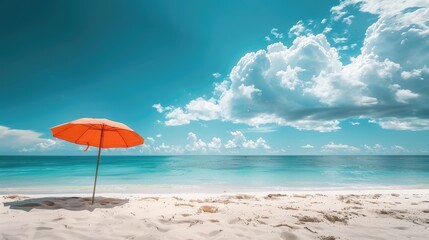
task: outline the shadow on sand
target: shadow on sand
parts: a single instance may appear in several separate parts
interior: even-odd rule
[[[93,205],[91,204],[92,198],[88,197],[45,197],[43,198],[28,198],[23,201],[21,197],[16,201],[7,202],[3,203],[5,207],[10,207],[10,209],[14,209],[26,211],[30,211],[33,209],[43,209],[47,210],[64,209],[74,211],[81,211],[83,210],[92,211],[97,208],[111,208],[123,205],[130,201],[127,199],[109,198],[101,197],[96,197]]]

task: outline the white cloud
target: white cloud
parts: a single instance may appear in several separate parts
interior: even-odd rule
[[[269,35],[265,36],[265,40],[269,42],[273,40],[274,39],[282,39],[283,37],[283,33],[280,33],[277,28],[272,28]]]
[[[207,149],[206,150],[207,145],[205,142],[198,138],[196,134],[192,132],[189,132],[187,137],[188,143],[185,147],[186,150],[192,152],[196,152],[196,151],[200,152],[205,153]]]
[[[425,130],[429,130],[429,119],[421,119],[413,117],[410,117],[406,118],[383,118],[376,120],[372,120],[371,124],[372,123],[375,123],[379,125],[384,129],[401,130],[416,131]]]
[[[392,150],[396,152],[408,152],[408,150],[402,146],[398,145],[395,145],[391,147]]]
[[[266,133],[273,132],[277,129],[276,128],[275,126],[255,126],[255,127],[244,129],[243,128],[242,132],[247,132],[262,133]]]
[[[351,25],[353,21],[354,16],[352,15],[349,16],[344,18],[343,18],[342,22],[346,23],[347,25]]]
[[[145,139],[150,140],[144,144],[138,149],[140,153],[160,155],[159,154],[175,155],[173,154],[183,154],[185,151],[183,147],[179,145],[170,145],[166,144],[163,142],[160,144],[155,144],[156,140],[150,137]]]
[[[297,37],[299,36],[306,31],[306,29],[304,25],[303,21],[299,20],[295,25],[291,27],[288,33],[289,38],[292,38],[293,36]]]
[[[321,24],[325,24],[327,20],[328,19],[324,18],[321,20]]]
[[[262,91],[254,87],[256,86],[254,85],[245,86],[244,84],[241,84],[238,88],[238,89],[241,93],[244,96],[250,99],[252,98],[252,94],[255,93],[260,92]]]
[[[301,147],[301,148],[306,149],[312,149],[315,147],[313,145],[307,144],[302,146]]]
[[[326,34],[332,31],[332,27],[326,27],[323,31],[324,34]]]
[[[229,149],[233,148],[250,149],[271,149],[271,147],[266,143],[265,139],[261,138],[262,137],[259,138],[255,141],[251,140],[247,140],[247,139],[243,134],[241,131],[231,131],[230,133],[233,137],[233,139],[227,141],[226,145],[225,143],[225,148]]]
[[[344,46],[340,46],[336,48],[340,51],[344,51],[349,49],[349,46],[346,45],[342,45]]]
[[[365,144],[364,143],[364,148],[366,152],[373,154],[386,154],[390,152],[389,148],[385,147],[382,145],[377,143],[372,146]]]
[[[276,28],[272,28],[270,32],[275,38],[279,39],[283,38],[283,34],[278,32],[278,29]]]
[[[217,72],[215,73],[214,73],[211,75],[215,78],[217,78],[221,77],[221,74]]]
[[[157,112],[161,113],[165,110],[164,109],[161,104],[157,103],[159,104],[154,104],[152,107],[156,109]]]
[[[213,137],[211,141],[207,145],[209,149],[213,150],[218,151],[220,150],[222,146],[222,142],[220,138],[216,137]]]
[[[360,123],[359,122],[355,122],[352,121],[349,123],[353,126],[360,125]]]
[[[280,85],[283,87],[291,89],[289,90],[294,90],[296,86],[301,85],[302,85],[302,81],[300,81],[298,75],[299,73],[304,71],[302,68],[298,67],[293,68],[293,69],[289,66],[288,65],[285,71],[281,70],[276,73],[277,76],[281,78]]]
[[[408,89],[398,89],[395,94],[396,98],[397,101],[401,103],[407,103],[412,99],[418,98],[419,94],[413,92]]]
[[[347,14],[347,10],[346,12],[345,7],[348,5],[344,3],[346,2],[344,1],[339,4],[339,5],[332,7],[330,11],[331,11],[332,17],[333,20],[336,21],[340,20],[341,18]]]
[[[39,151],[41,152],[48,151],[54,149],[61,144],[54,139],[42,138],[42,134],[31,130],[12,129],[4,126],[0,126],[0,151],[11,152],[17,151],[22,152],[35,152]]]
[[[237,153],[259,154],[268,153],[273,153],[277,151],[272,149],[268,144],[264,138],[260,137],[255,140],[251,139],[247,139],[241,131],[230,131],[232,138],[223,145],[220,137],[212,137],[210,141],[206,142],[198,137],[196,133],[190,132],[187,135],[187,143],[184,145],[170,145],[163,142],[158,144],[156,139],[149,137],[146,138],[146,143],[140,147],[135,149],[140,153],[153,155],[166,154],[166,155],[177,154],[201,154],[222,153],[226,154]]]
[[[429,48],[429,8],[426,0],[424,4],[420,1],[363,1],[352,0],[342,2],[339,6],[331,9],[334,18],[342,19],[347,12],[346,7],[358,7],[362,11],[378,14],[378,20],[367,29],[360,54],[352,59],[350,63],[344,64],[340,59],[337,49],[330,45],[324,34],[314,35],[310,33],[300,36],[306,31],[302,20],[290,30],[291,35],[298,36],[289,47],[280,42],[269,45],[267,49],[248,53],[232,68],[228,79],[216,85],[213,97],[209,99],[199,98],[193,100],[183,108],[177,107],[166,111],[166,125],[180,125],[200,120],[205,121],[218,119],[235,123],[242,123],[252,126],[270,124],[293,127],[302,130],[312,130],[325,132],[338,130],[340,121],[354,117],[372,119],[383,128],[403,130],[428,130],[429,92],[425,87],[429,78],[427,67],[429,60],[429,54],[425,54]],[[337,38],[338,44],[347,40]],[[343,45],[338,48],[345,50],[348,45]]]
[[[381,17],[392,16],[400,14],[407,10],[415,8],[421,8],[428,7],[429,3],[425,0],[376,0],[378,1],[370,0],[346,0],[340,4],[344,8],[351,5],[355,5],[359,7],[362,12],[366,12],[377,15],[380,15]]]
[[[412,79],[416,79],[423,80],[429,76],[429,68],[425,66],[421,69],[413,69],[409,71],[403,71],[401,74],[402,79],[407,80]]]
[[[340,43],[344,43],[347,42],[348,38],[344,37],[335,37],[337,38],[333,38],[333,40],[336,44]]]
[[[356,152],[360,151],[360,149],[354,146],[352,146],[344,144],[336,144],[332,142],[323,146],[322,147],[322,152]]]
[[[156,137],[158,138],[162,137],[162,134],[157,134]]]
[[[166,115],[167,120],[164,125],[171,126],[175,126],[179,125],[188,124],[192,121],[202,120],[205,121],[217,119],[220,113],[220,107],[216,103],[215,99],[213,98],[206,100],[201,97],[191,101],[186,105],[185,110],[179,107],[175,108],[172,107],[170,111]]]

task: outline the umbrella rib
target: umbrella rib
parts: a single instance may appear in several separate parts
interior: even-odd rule
[[[120,132],[121,131],[117,131],[120,136],[124,142],[127,148],[128,148],[128,145],[123,137]]]
[[[132,131],[132,135],[133,134],[139,138],[143,138],[138,134],[136,133],[138,132]]]
[[[74,143],[77,143],[82,136],[88,131],[92,128],[87,128],[76,140]]]

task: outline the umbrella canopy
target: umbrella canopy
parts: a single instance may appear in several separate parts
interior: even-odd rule
[[[86,118],[82,118],[74,121],[51,128],[53,136],[76,144],[87,145],[87,147],[92,146],[99,148],[93,192],[92,203],[94,203],[94,199],[100,159],[101,148],[126,148],[144,144],[144,139],[129,127],[124,124],[106,119]]]
[[[129,127],[124,124],[106,119],[86,118],[82,118],[74,121],[51,128],[53,136],[76,144],[105,148],[126,148],[143,144],[145,140]],[[103,140],[101,143],[101,134],[103,131]]]

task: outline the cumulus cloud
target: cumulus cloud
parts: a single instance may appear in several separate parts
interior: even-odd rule
[[[337,144],[332,142],[323,146],[322,147],[322,152],[356,152],[360,151],[360,149],[354,146],[352,146],[344,144]]]
[[[262,137],[258,138],[256,141],[252,140],[248,140],[241,131],[231,131],[230,133],[233,137],[233,139],[227,141],[226,145],[225,143],[225,148],[230,149],[238,148],[241,149],[271,149],[271,148]]]
[[[9,151],[28,152],[35,152],[39,151],[41,152],[48,151],[54,149],[60,145],[55,139],[42,138],[42,134],[31,130],[12,129],[4,126],[0,126],[0,152],[4,151],[11,152]]]
[[[220,150],[222,146],[222,142],[220,138],[216,137],[213,137],[211,141],[207,144],[208,148],[215,151],[219,151]]]
[[[158,144],[157,139],[150,137],[146,138],[146,143],[139,148],[139,152],[149,154],[199,154],[222,153],[234,153],[238,150],[244,150],[249,153],[266,153],[272,150],[264,138],[260,137],[255,140],[251,139],[247,139],[245,135],[240,131],[230,131],[231,139],[224,144],[222,142],[221,138],[217,137],[212,137],[210,141],[204,141],[203,139],[199,138],[197,134],[193,132],[189,132],[187,135],[187,143],[184,145],[170,145],[163,142]]]
[[[204,153],[207,151],[207,145],[205,142],[198,138],[196,134],[192,132],[189,132],[187,137],[188,143],[185,147],[186,150],[190,152],[196,152],[196,151]]]
[[[165,125],[170,126],[175,126],[179,125],[188,124],[192,121],[202,120],[205,121],[216,119],[218,118],[221,110],[219,106],[214,98],[207,100],[201,97],[191,101],[186,105],[184,109],[180,107],[168,107],[170,109],[166,115],[167,121],[165,121]]]
[[[371,119],[385,129],[410,130],[428,130],[429,94],[428,88],[429,74],[427,65],[429,61],[429,21],[429,7],[427,1],[354,1],[345,1],[331,10],[334,20],[343,19],[347,13],[347,7],[357,7],[362,11],[378,15],[378,20],[367,29],[360,54],[351,59],[350,63],[344,64],[339,57],[339,49],[344,50],[344,46],[337,48],[331,46],[325,35],[308,33],[304,37],[305,28],[302,21],[293,27],[290,32],[293,36],[297,36],[289,47],[280,42],[269,45],[267,49],[248,53],[232,68],[228,79],[216,85],[213,96],[208,99],[200,97],[191,101],[184,107],[170,107],[166,112],[165,124],[170,126],[188,124],[192,121],[205,121],[218,119],[235,123],[242,123],[252,126],[270,124],[293,127],[300,130],[313,130],[323,132],[335,131],[340,129],[339,123],[346,119],[355,117]],[[347,39],[337,38],[337,43],[344,43]]]

